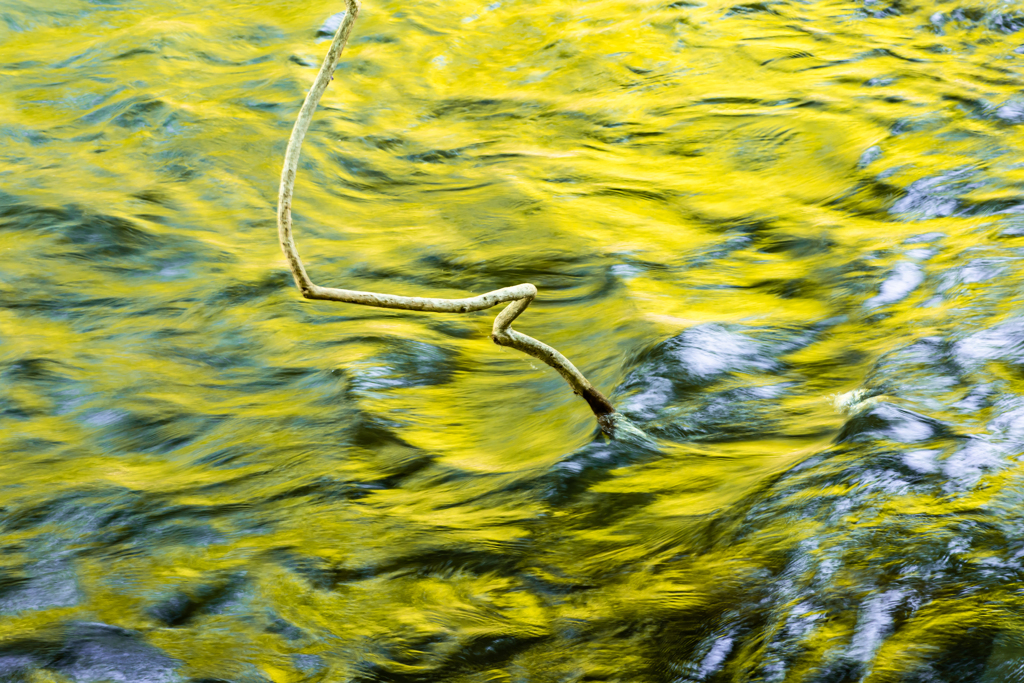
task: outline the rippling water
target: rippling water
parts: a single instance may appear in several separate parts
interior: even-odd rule
[[[317,283],[411,295],[457,297],[530,281],[541,293],[516,327],[558,347],[654,439],[648,445],[603,440],[588,409],[550,368],[487,339],[494,311],[463,315],[405,313],[300,299],[277,246],[273,208],[285,141],[340,9],[335,3],[78,0],[0,0],[0,680],[18,683],[644,681],[954,682],[1024,681],[1024,118],[1024,10],[997,0],[910,3],[903,0],[482,1],[368,2],[304,146],[295,202],[297,243]]]

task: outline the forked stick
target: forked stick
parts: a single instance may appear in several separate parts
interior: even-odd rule
[[[358,0],[346,0],[347,12],[334,37],[323,63],[301,108],[289,140],[284,161],[279,194],[278,217],[279,239],[297,286],[306,299],[326,300],[395,309],[435,312],[466,312],[488,309],[500,303],[512,302],[495,318],[491,338],[496,344],[517,349],[546,363],[559,372],[576,394],[585,399],[593,411],[602,430],[611,437],[614,433],[616,424],[620,422],[612,404],[583,375],[568,359],[552,347],[512,329],[510,325],[528,306],[537,294],[536,286],[527,283],[500,289],[469,298],[449,299],[401,296],[318,286],[311,281],[301,261],[293,239],[291,211],[294,183],[303,140],[322,95],[331,80],[341,53],[346,45],[360,8]]]

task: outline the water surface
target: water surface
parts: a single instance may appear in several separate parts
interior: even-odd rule
[[[316,283],[419,296],[463,296],[530,281],[541,293],[516,327],[562,350],[654,441],[648,446],[602,440],[588,409],[550,368],[487,339],[495,310],[463,315],[404,313],[301,299],[277,246],[273,213],[285,141],[341,8],[333,2],[0,1],[0,679],[20,683],[197,683],[581,681],[990,682],[1024,680],[1024,325],[1020,260],[1024,254],[1024,13],[1007,1],[932,2],[817,0],[655,2],[530,0],[367,3],[304,146],[295,200],[296,240]]]

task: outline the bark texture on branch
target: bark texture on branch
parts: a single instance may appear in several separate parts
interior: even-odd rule
[[[496,344],[516,349],[544,362],[559,372],[576,394],[580,395],[592,409],[603,432],[612,437],[623,422],[607,398],[591,384],[567,358],[555,349],[533,338],[512,329],[511,324],[529,305],[537,295],[536,286],[526,283],[500,289],[464,299],[412,297],[318,286],[313,283],[304,267],[294,243],[291,210],[295,178],[303,141],[319,102],[333,76],[339,58],[348,40],[360,8],[358,0],[346,0],[348,10],[335,35],[313,84],[302,105],[288,143],[282,171],[278,209],[278,228],[279,240],[298,288],[306,299],[336,301],[384,308],[419,311],[458,313],[483,310],[502,303],[509,303],[495,319],[491,337]]]

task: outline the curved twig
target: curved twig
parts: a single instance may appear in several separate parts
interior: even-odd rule
[[[488,309],[500,303],[510,302],[495,319],[491,337],[496,344],[517,349],[544,362],[558,371],[574,391],[588,402],[602,430],[610,436],[614,433],[617,421],[614,408],[605,396],[593,386],[571,362],[554,348],[512,329],[511,324],[528,306],[537,294],[536,286],[527,283],[500,289],[469,298],[453,299],[410,297],[325,287],[314,284],[304,268],[293,239],[291,209],[294,184],[302,143],[316,108],[336,68],[339,57],[347,42],[360,8],[358,0],[346,0],[347,12],[336,33],[321,67],[302,105],[288,143],[282,171],[278,209],[278,227],[279,239],[297,286],[306,299],[336,301],[385,308],[434,312],[466,312]]]

